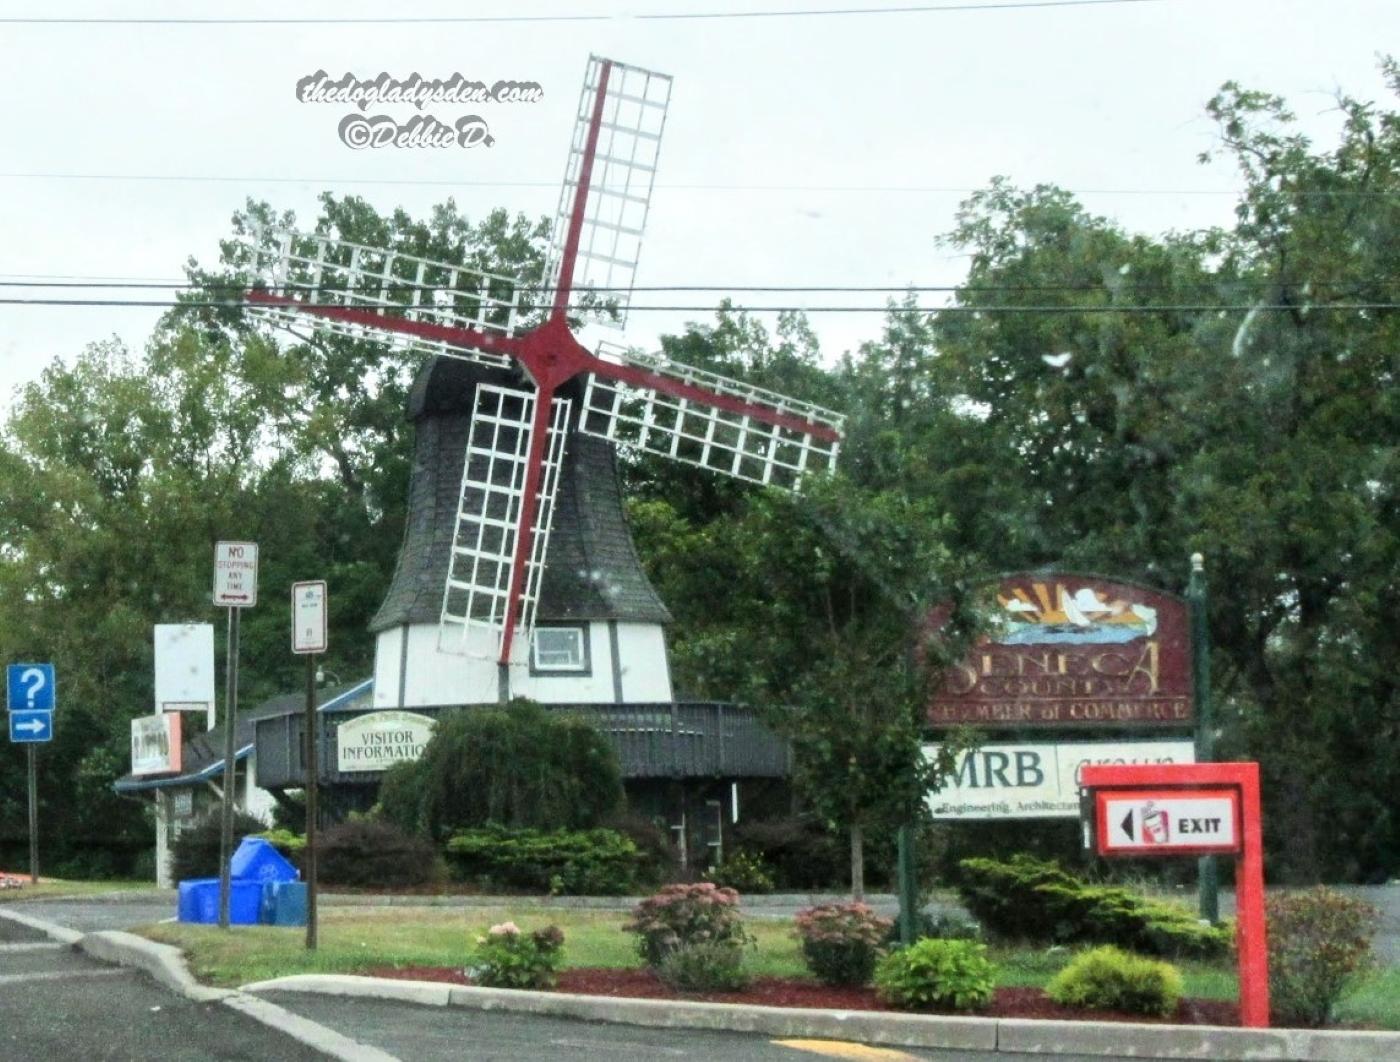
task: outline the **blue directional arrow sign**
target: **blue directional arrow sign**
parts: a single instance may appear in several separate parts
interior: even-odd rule
[[[9,724],[10,742],[15,743],[39,743],[51,741],[53,736],[53,712],[49,710],[24,710],[12,710],[9,715]]]
[[[7,669],[7,705],[10,711],[33,710],[52,711],[55,707],[55,676],[53,663],[21,663],[9,665]]]

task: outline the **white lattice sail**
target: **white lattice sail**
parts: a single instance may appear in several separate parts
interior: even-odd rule
[[[623,353],[615,348],[601,348],[600,358],[640,369],[662,379],[709,392],[716,397],[709,402],[668,393],[662,388],[640,386],[611,379],[601,372],[589,375],[579,429],[592,435],[745,480],[797,491],[808,475],[834,471],[844,418],[830,410],[655,355]],[[745,412],[715,403],[727,398],[774,413],[783,423],[771,423]]]
[[[509,336],[517,330],[521,295],[517,279],[332,238],[285,229],[263,228],[238,241],[242,249],[240,265],[262,281],[269,295],[294,302],[248,300],[247,311],[283,327],[311,325],[331,333],[393,345],[405,350],[460,358],[498,367],[513,363],[509,356],[489,353],[465,344],[418,336],[315,312],[340,308],[371,312],[381,320],[389,318],[472,330],[487,335]]]
[[[545,276],[551,291],[558,285],[562,259],[579,184],[594,107],[605,63],[609,65],[601,122],[573,278],[573,303],[593,294],[599,303],[615,307],[618,315],[603,322],[620,328],[625,324],[648,215],[663,130],[671,93],[672,77],[590,55],[580,96],[572,142],[552,232]]]
[[[512,591],[513,566],[525,488],[536,393],[482,383],[478,387],[470,427],[439,628],[439,649],[449,652],[495,656],[500,650]],[[571,407],[569,400],[554,399],[544,453],[530,555],[526,563],[517,630],[532,630],[550,532]],[[471,638],[472,629],[491,631],[495,636],[485,643]]]

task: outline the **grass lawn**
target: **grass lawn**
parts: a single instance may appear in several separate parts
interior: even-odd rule
[[[114,880],[88,881],[49,879],[42,878],[37,885],[30,884],[28,874],[18,875],[24,884],[21,888],[0,890],[0,903],[11,903],[29,900],[90,896],[106,893],[151,889],[155,886],[149,881],[118,881]]]
[[[184,949],[195,976],[207,983],[227,987],[298,973],[354,973],[385,966],[466,966],[475,937],[495,923],[512,919],[526,932],[553,922],[566,931],[565,967],[632,967],[639,964],[633,936],[622,931],[624,912],[480,908],[465,912],[426,908],[331,908],[320,911],[320,946],[315,953],[305,951],[303,930],[239,925],[225,932],[211,926],[164,923],[143,927],[138,933]],[[755,975],[808,978],[790,920],[748,920],[746,926],[759,942],[746,956],[746,968]],[[1370,976],[1339,1008],[1339,1022],[1400,1030],[1400,968],[1386,968]],[[996,965],[998,986],[1041,986],[1057,973],[1073,954],[1070,949],[993,946],[989,954]],[[1234,965],[1187,961],[1176,964],[1183,974],[1186,996],[1234,1000],[1238,990]]]
[[[1004,986],[1040,987],[1049,981],[1073,956],[1073,950],[1061,947],[1042,949],[993,946],[988,955],[997,966],[997,984]],[[1238,981],[1235,967],[1230,963],[1212,963],[1188,960],[1173,963],[1182,973],[1185,996],[1212,999],[1236,999],[1238,994]]]
[[[1366,1025],[1387,1029],[1400,1029],[1400,967],[1388,967],[1377,970],[1338,1006],[1336,1018],[1341,1023]]]
[[[639,964],[634,937],[620,930],[628,915],[621,912],[565,910],[538,911],[477,908],[467,913],[425,909],[323,908],[319,913],[319,948],[314,954],[305,951],[303,930],[239,925],[226,932],[210,926],[165,923],[141,928],[142,935],[184,948],[196,977],[215,985],[228,986],[295,973],[318,972],[353,973],[377,966],[466,966],[475,937],[495,923],[513,919],[526,932],[554,922],[566,933],[565,965],[573,967],[631,967]],[[747,927],[758,939],[758,947],[747,956],[748,968],[757,975],[802,976],[805,972],[790,922],[749,920]]]

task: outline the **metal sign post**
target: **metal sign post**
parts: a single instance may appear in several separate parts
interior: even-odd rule
[[[305,758],[306,762],[305,804],[306,811],[304,861],[307,890],[306,948],[313,951],[317,946],[317,867],[316,834],[318,811],[319,765],[317,755],[316,656],[326,651],[328,601],[325,581],[294,582],[291,593],[292,619],[292,653],[306,656]]]
[[[53,713],[56,706],[54,665],[50,663],[35,664],[19,663],[7,667],[7,707],[9,711],[9,732],[11,743],[26,743],[29,850],[30,879],[33,885],[39,882],[36,743],[47,743],[53,739]]]
[[[220,865],[219,927],[227,929],[230,923],[232,833],[236,775],[235,723],[238,685],[239,610],[256,604],[258,548],[256,544],[240,542],[218,542],[216,548],[213,603],[228,609],[225,722]]]
[[[1192,675],[1196,706],[1196,757],[1199,763],[1210,762],[1214,757],[1214,715],[1211,700],[1209,662],[1210,651],[1204,558],[1200,552],[1191,556],[1191,570],[1186,596],[1189,604],[1192,641]],[[1219,923],[1219,876],[1217,860],[1211,855],[1203,855],[1198,864],[1198,903],[1200,917],[1215,925]]]
[[[37,801],[37,780],[35,747],[31,744],[26,747],[27,759],[28,823],[29,837],[30,873],[31,884],[39,884]]]
[[[1092,826],[1096,850],[1101,856],[1174,856],[1231,853],[1236,856],[1237,936],[1241,1023],[1247,1027],[1269,1027],[1268,961],[1264,901],[1261,810],[1258,766],[1257,762],[1159,765],[1085,765],[1081,775],[1087,826]]]

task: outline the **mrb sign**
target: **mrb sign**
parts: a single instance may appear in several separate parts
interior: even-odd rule
[[[930,793],[927,801],[933,818],[952,821],[970,820],[1050,818],[1076,818],[1080,816],[1079,783],[1083,767],[1095,764],[1158,764],[1191,763],[1194,758],[1194,746],[1190,740],[1151,740],[1131,742],[999,743],[983,744],[958,756],[954,770],[939,789]],[[933,758],[936,746],[925,746],[925,757]]]
[[[1092,576],[1057,574],[1021,574],[1004,577],[997,586],[990,631],[961,662],[949,668],[927,711],[933,727],[972,725],[987,728],[1188,727],[1193,717],[1187,606],[1181,599],[1163,592]]]

